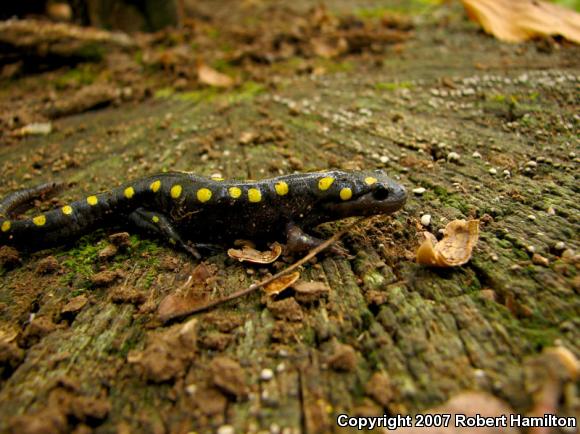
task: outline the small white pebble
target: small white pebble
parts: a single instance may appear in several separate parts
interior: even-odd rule
[[[537,167],[537,163],[538,162],[531,160],[527,162],[526,161],[525,166],[532,168],[533,168]]]
[[[429,226],[431,222],[431,215],[429,214],[424,214],[421,218],[421,224],[424,226]]]
[[[460,154],[459,154],[456,152],[450,152],[447,156],[447,160],[450,161],[459,161],[460,159]]]
[[[499,258],[496,254],[492,254],[491,256],[491,260],[495,262],[496,262],[500,259]]]
[[[562,241],[558,242],[554,246],[556,250],[564,250],[565,248],[565,243]]]
[[[506,178],[510,178],[511,176],[511,174],[509,170],[505,169],[503,172],[503,174]]]
[[[389,162],[390,160],[391,159],[387,156],[380,156],[380,158],[379,159],[381,163],[385,164]]]
[[[480,369],[475,369],[473,372],[474,376],[479,379],[482,379],[486,377],[487,376],[484,370]]]
[[[489,169],[489,173],[493,175],[497,174],[497,169],[496,169],[492,167],[492,168]]]
[[[529,246],[526,246],[526,250],[530,253],[534,253],[536,250],[535,246],[531,245],[527,245]]]
[[[260,372],[260,380],[264,381],[268,381],[272,379],[274,375],[274,373],[272,369],[266,368]]]
[[[286,367],[284,363],[282,362],[278,364],[276,368],[276,372],[280,373],[285,371]]]
[[[548,216],[549,215],[555,215],[556,213],[555,209],[551,206],[547,209]]]
[[[446,234],[445,233],[445,229],[442,228],[438,230],[438,233],[442,235]]]
[[[527,216],[528,219],[533,221],[536,220],[536,216],[531,214]]]
[[[478,158],[478,159],[482,158],[482,155],[477,151],[475,151],[472,155],[473,158]]]
[[[412,190],[413,193],[417,195],[421,195],[425,193],[426,189],[422,187],[420,187]]]
[[[198,388],[197,385],[193,384],[190,384],[185,387],[185,390],[188,395],[194,395],[196,392]]]
[[[229,425],[221,425],[217,430],[217,434],[234,434],[235,432],[235,430],[233,426]]]

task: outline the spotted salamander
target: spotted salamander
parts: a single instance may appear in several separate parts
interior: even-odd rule
[[[392,213],[402,207],[406,199],[405,189],[381,171],[332,171],[289,175],[260,181],[226,181],[220,178],[206,178],[187,173],[164,173],[143,178],[111,190],[96,194],[29,218],[16,219],[14,214],[34,199],[57,188],[57,184],[46,184],[12,193],[0,202],[0,245],[11,245],[23,250],[35,250],[65,243],[99,228],[119,228],[131,226],[159,236],[199,257],[198,247],[220,244],[236,239],[274,239],[286,234],[287,243],[293,250],[308,249],[320,244],[320,240],[302,231],[322,223],[349,217]]]

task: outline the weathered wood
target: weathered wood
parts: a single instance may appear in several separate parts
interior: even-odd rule
[[[534,400],[523,367],[546,346],[563,345],[579,357],[577,257],[561,248],[578,250],[577,129],[578,47],[564,46],[545,54],[532,44],[507,47],[462,24],[444,28],[423,24],[400,58],[392,54],[381,66],[357,68],[334,74],[286,79],[276,89],[248,95],[236,89],[191,102],[185,95],[155,100],[132,108],[110,109],[58,120],[56,132],[47,138],[24,139],[17,147],[0,147],[1,192],[51,178],[50,166],[65,154],[74,155],[78,165],[60,170],[59,177],[79,183],[63,195],[67,199],[166,168],[235,177],[258,178],[299,169],[385,167],[411,190],[422,185],[427,190],[422,196],[411,194],[405,210],[392,217],[378,217],[343,240],[355,258],[323,257],[303,268],[303,279],[326,282],[332,292],[311,303],[289,303],[270,310],[260,294],[197,316],[195,356],[183,359],[187,369],[162,381],[141,372],[131,356],[143,353],[153,333],[168,333],[154,317],[160,300],[180,289],[195,270],[192,259],[163,245],[132,238],[132,248],[104,261],[97,254],[107,246],[106,234],[95,234],[83,243],[22,258],[23,265],[0,276],[0,330],[25,352],[22,362],[14,355],[15,368],[4,369],[0,392],[0,430],[34,428],[34,420],[50,420],[55,431],[67,432],[90,425],[97,432],[209,432],[228,423],[239,432],[275,431],[275,425],[290,432],[334,432],[337,414],[415,413],[439,404],[464,389],[484,390],[500,397],[521,413],[529,411]],[[455,218],[481,217],[481,238],[470,264],[451,270],[427,269],[412,261],[423,230],[419,222],[422,213],[431,213],[433,233]],[[233,292],[263,277],[264,270],[244,266],[219,253],[205,259],[211,277],[198,279],[187,291],[212,297]],[[223,384],[224,376],[216,379],[215,357],[226,357],[240,364],[217,363],[246,384],[247,392]],[[107,287],[94,287],[89,278],[102,269],[122,271],[120,278]],[[74,317],[60,315],[63,305],[82,292],[90,300]],[[60,269],[47,275],[37,271],[38,262],[50,254],[55,256]],[[377,373],[389,397],[379,401],[367,384]],[[269,138],[250,145],[239,142],[245,131],[254,131]],[[26,181],[30,161],[41,161],[42,173]],[[546,267],[532,262],[532,247],[550,262]],[[320,228],[327,236],[341,225]],[[460,160],[447,159],[450,152],[460,153]],[[570,411],[568,400],[560,411]]]

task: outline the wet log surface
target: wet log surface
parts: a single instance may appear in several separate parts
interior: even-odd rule
[[[56,177],[77,183],[61,195],[63,201],[106,189],[126,180],[166,169],[257,179],[283,173],[340,167],[352,169],[384,167],[411,191],[423,186],[424,194],[411,194],[406,208],[392,217],[379,217],[343,239],[353,258],[322,256],[301,270],[302,279],[324,282],[331,292],[308,301],[293,295],[272,303],[257,294],[167,327],[155,320],[156,307],[167,296],[182,290],[192,274],[187,290],[213,298],[246,287],[274,268],[241,265],[220,251],[198,262],[171,247],[131,234],[130,246],[105,259],[98,254],[109,245],[107,229],[72,245],[21,257],[20,266],[3,270],[0,279],[0,324],[3,359],[0,368],[0,429],[21,432],[208,432],[230,424],[240,433],[288,427],[288,432],[331,433],[341,412],[353,415],[415,413],[442,403],[462,390],[484,390],[502,399],[521,414],[534,407],[534,392],[524,368],[547,347],[561,345],[579,356],[578,239],[578,48],[564,44],[556,48],[533,43],[516,46],[500,44],[461,20],[442,27],[428,21],[418,26],[404,53],[364,67],[342,65],[342,71],[285,78],[274,88],[238,88],[208,95],[164,94],[142,103],[66,117],[55,122],[56,131],[47,137],[24,138],[18,145],[0,147],[1,193]],[[466,266],[439,271],[414,264],[413,255],[422,238],[421,215],[430,214],[433,234],[455,218],[481,218],[481,234],[472,259]],[[342,225],[322,226],[318,232],[327,237]],[[560,413],[572,411],[565,399]]]

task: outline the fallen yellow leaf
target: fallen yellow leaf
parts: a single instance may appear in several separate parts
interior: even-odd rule
[[[256,250],[252,245],[243,245],[241,249],[228,249],[227,253],[229,257],[239,260],[241,262],[246,261],[251,263],[264,264],[268,264],[274,262],[282,254],[282,247],[279,243],[275,242],[271,246],[271,250],[267,251],[262,251]]]
[[[424,232],[425,240],[418,249],[416,255],[417,262],[421,264],[440,267],[449,267],[462,265],[468,262],[471,257],[472,251],[478,240],[479,230],[479,220],[454,220],[446,226],[443,239],[438,242],[435,236],[428,232]]]
[[[234,84],[234,80],[231,77],[216,70],[203,63],[199,63],[197,67],[198,78],[201,83],[216,87],[230,87]]]
[[[282,276],[270,283],[264,288],[264,292],[271,297],[275,296],[279,294],[287,288],[294,284],[300,277],[300,272],[295,272],[290,274]]]
[[[499,39],[508,42],[521,42],[540,36],[559,35],[575,43],[580,44],[580,14],[558,5],[539,0],[461,0],[469,17],[480,24],[486,32],[492,34]]]

